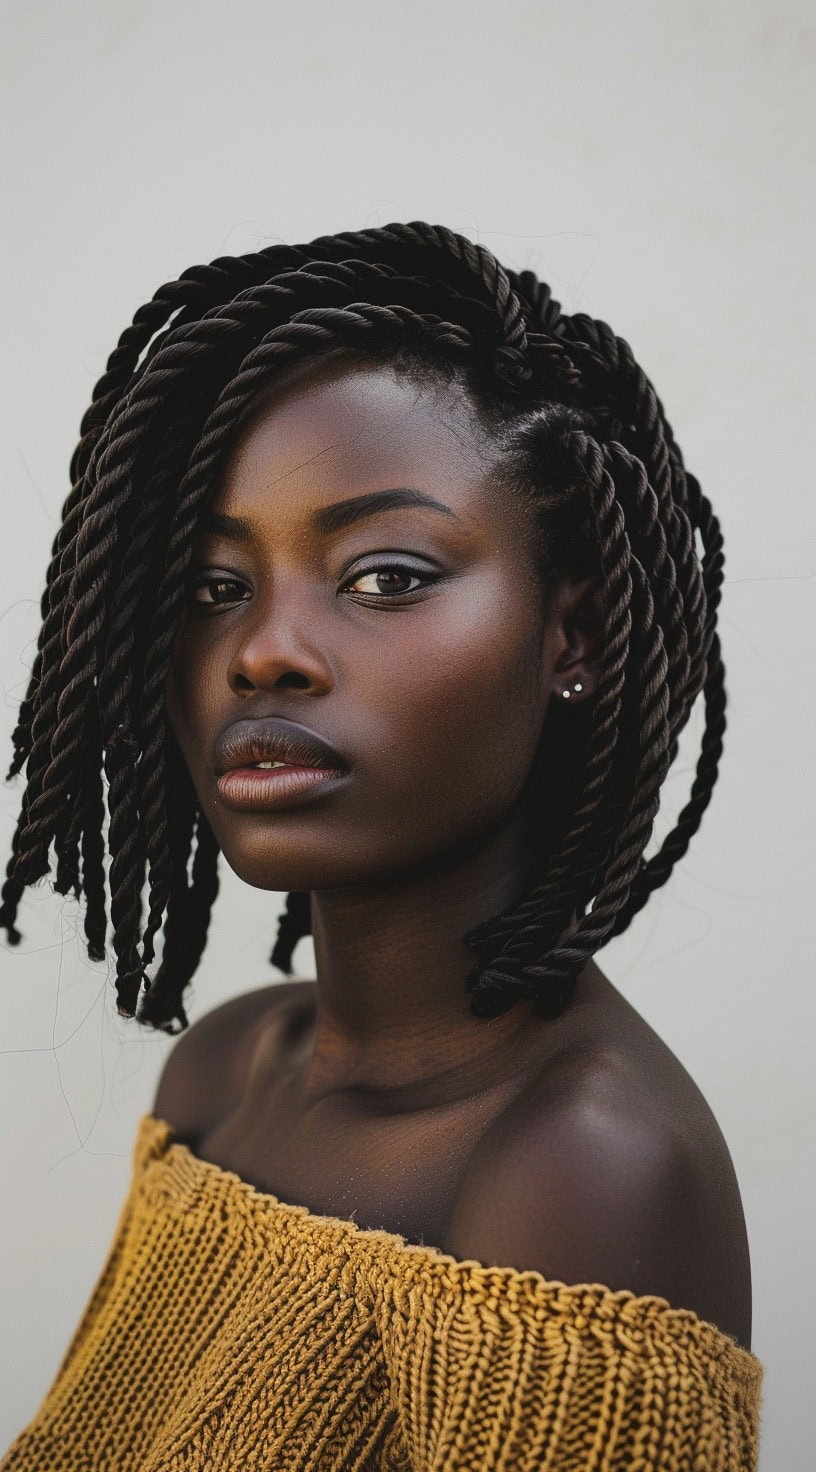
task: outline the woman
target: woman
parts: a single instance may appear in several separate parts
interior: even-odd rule
[[[723,562],[719,526],[628,346],[603,323],[561,313],[546,287],[446,229],[414,222],[192,268],[139,311],[114,352],[87,416],[47,583],[38,656],[15,736],[14,772],[27,762],[27,784],[0,916],[12,941],[18,898],[56,860],[56,889],[83,895],[89,955],[104,957],[109,903],[119,1012],[173,1032],[188,1027],[182,998],[205,946],[220,853],[246,883],[289,894],[272,961],[288,975],[299,936],[314,934],[317,978],[252,989],[203,1017],[175,1045],[134,1147],[134,1175],[106,1265],[48,1396],[3,1467],[447,1469],[755,1468],[762,1367],[750,1350],[750,1269],[744,1218],[730,1153],[707,1104],[677,1059],[596,967],[593,953],[627,926],[685,851],[713,792],[724,727],[723,669],[716,626]],[[690,800],[657,852],[644,860],[664,779],[697,696],[706,707],[702,747]]]

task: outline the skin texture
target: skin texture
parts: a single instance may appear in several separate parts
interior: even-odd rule
[[[592,696],[600,658],[598,589],[565,578],[543,591],[531,562],[529,509],[491,482],[496,448],[457,383],[419,384],[384,369],[337,363],[303,367],[263,401],[241,431],[209,509],[248,524],[243,540],[203,530],[196,547],[197,580],[176,642],[167,687],[168,715],[223,855],[242,880],[268,890],[310,889],[318,977],[250,992],[211,1012],[180,1038],[164,1071],[154,1107],[198,1153],[286,1200],[429,1243],[462,1258],[537,1269],[547,1277],[661,1295],[750,1344],[750,1267],[742,1206],[728,1148],[705,1101],[677,1059],[592,962],[578,978],[570,1005],[555,1022],[539,1018],[524,1001],[496,1020],[471,1017],[464,981],[476,958],[461,942],[469,927],[508,906],[534,881],[546,854],[547,787],[558,775],[540,770],[536,753],[550,704],[580,680],[576,704]],[[350,764],[349,780],[297,809],[253,814],[227,809],[216,790],[214,745],[231,722],[268,714],[293,720],[328,740]],[[379,512],[330,537],[316,535],[309,518],[316,509],[373,491],[412,486],[446,504],[452,517],[413,507]],[[230,596],[214,613],[205,600]]]

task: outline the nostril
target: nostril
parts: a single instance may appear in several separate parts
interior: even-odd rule
[[[308,689],[312,683],[309,678],[304,672],[296,670],[288,670],[273,681],[259,680],[255,682],[239,670],[232,674],[231,681],[233,690],[238,694],[252,693],[262,688],[270,689],[274,683],[274,688],[285,688]]]

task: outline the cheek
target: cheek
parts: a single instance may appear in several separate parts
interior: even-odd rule
[[[423,795],[429,811],[437,820],[443,815],[493,816],[509,805],[521,789],[532,763],[544,719],[543,679],[530,601],[511,601],[489,586],[475,589],[471,586],[449,600],[444,619],[418,620],[399,647],[399,661],[390,661],[370,692],[388,728],[382,747],[399,753],[399,762],[390,764],[390,781],[402,792],[407,810]]]

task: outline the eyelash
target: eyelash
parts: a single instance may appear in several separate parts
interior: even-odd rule
[[[403,563],[391,561],[378,563],[370,567],[359,570],[355,576],[342,585],[341,590],[358,582],[363,578],[385,572],[396,572],[423,580],[418,587],[406,589],[398,593],[364,593],[355,596],[378,603],[395,603],[412,597],[424,588],[439,580],[439,574],[422,571]],[[225,610],[247,599],[242,598],[226,599],[220,602],[200,599],[195,595],[201,590],[215,586],[240,588],[244,586],[238,579],[223,575],[209,575],[199,574],[195,580],[192,591],[192,601],[201,610],[206,609],[211,612],[218,608]]]

